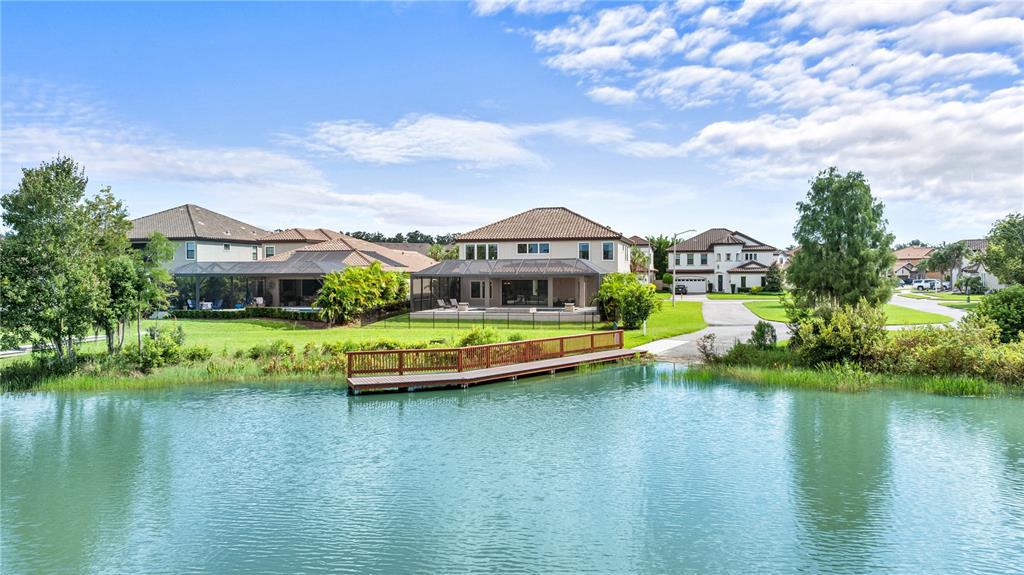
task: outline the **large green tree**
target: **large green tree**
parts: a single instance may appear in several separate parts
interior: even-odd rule
[[[74,359],[76,339],[87,335],[94,323],[94,309],[102,299],[96,254],[98,240],[84,198],[88,181],[82,169],[69,158],[60,157],[37,168],[23,169],[22,179],[15,190],[0,197],[4,223],[10,230],[3,242],[0,257],[0,273],[2,292],[0,299],[0,331],[6,344],[28,341],[38,346],[51,345],[60,361]]]
[[[921,266],[930,271],[938,271],[944,280],[946,276],[946,272],[960,265],[969,254],[969,250],[964,242],[955,242],[951,244],[942,244],[934,249],[925,260],[921,262]]]
[[[135,266],[135,279],[134,288],[136,296],[135,303],[137,343],[141,351],[141,322],[143,313],[168,308],[170,295],[175,291],[176,283],[164,264],[174,258],[175,245],[159,232],[155,232],[150,237],[144,248],[139,252],[132,253]]]
[[[994,223],[987,237],[988,242],[985,252],[979,255],[979,259],[988,271],[994,275],[1002,282],[1008,284],[1024,284],[1024,214],[1018,213],[1012,213]]]
[[[835,167],[829,167],[813,180],[805,201],[798,202],[799,219],[794,231],[794,238],[799,246],[786,273],[797,305],[801,307],[811,307],[822,303],[855,304],[863,298],[871,305],[881,305],[891,297],[895,283],[888,275],[895,260],[892,251],[893,235],[887,231],[883,205],[872,196],[871,189],[862,172],[850,172],[842,176]]]
[[[651,236],[647,238],[651,245],[653,256],[653,265],[658,273],[659,278],[668,271],[668,252],[672,245],[672,239],[664,235],[658,236]]]
[[[97,299],[92,309],[94,326],[104,332],[109,353],[113,353],[123,341],[124,327],[133,314],[137,297],[135,285],[136,265],[134,259],[127,253],[129,249],[128,234],[131,228],[123,202],[115,198],[107,186],[95,196],[85,200],[85,215],[88,219],[88,231],[94,238],[92,257],[94,261],[97,278]]]

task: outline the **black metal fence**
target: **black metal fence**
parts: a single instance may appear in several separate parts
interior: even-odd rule
[[[366,328],[418,328],[442,328],[465,329],[475,327],[516,328],[533,329],[594,329],[603,323],[597,311],[574,312],[552,311],[535,312],[523,311],[478,311],[426,311],[385,315],[371,321],[364,321],[362,325]]]

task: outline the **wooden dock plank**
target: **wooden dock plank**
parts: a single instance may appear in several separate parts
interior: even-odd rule
[[[348,378],[349,390],[354,393],[394,390],[426,389],[452,387],[465,387],[482,383],[511,379],[524,376],[570,368],[586,364],[607,362],[632,357],[642,352],[630,349],[613,349],[608,350],[508,365],[457,372],[433,373],[421,373],[405,375],[362,376]]]

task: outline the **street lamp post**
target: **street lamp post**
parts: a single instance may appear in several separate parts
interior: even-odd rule
[[[672,284],[670,287],[671,292],[672,306],[674,306],[676,300],[675,279],[676,281],[677,243],[677,237],[684,234],[697,231],[693,229],[683,231],[673,234],[673,254],[670,264],[672,268]]]

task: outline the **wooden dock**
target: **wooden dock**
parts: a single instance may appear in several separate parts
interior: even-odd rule
[[[544,373],[550,373],[587,364],[604,363],[632,357],[641,352],[623,348],[623,331],[613,331],[458,348],[450,348],[353,352],[348,357],[348,392],[355,394],[371,392],[402,391],[462,387]]]

